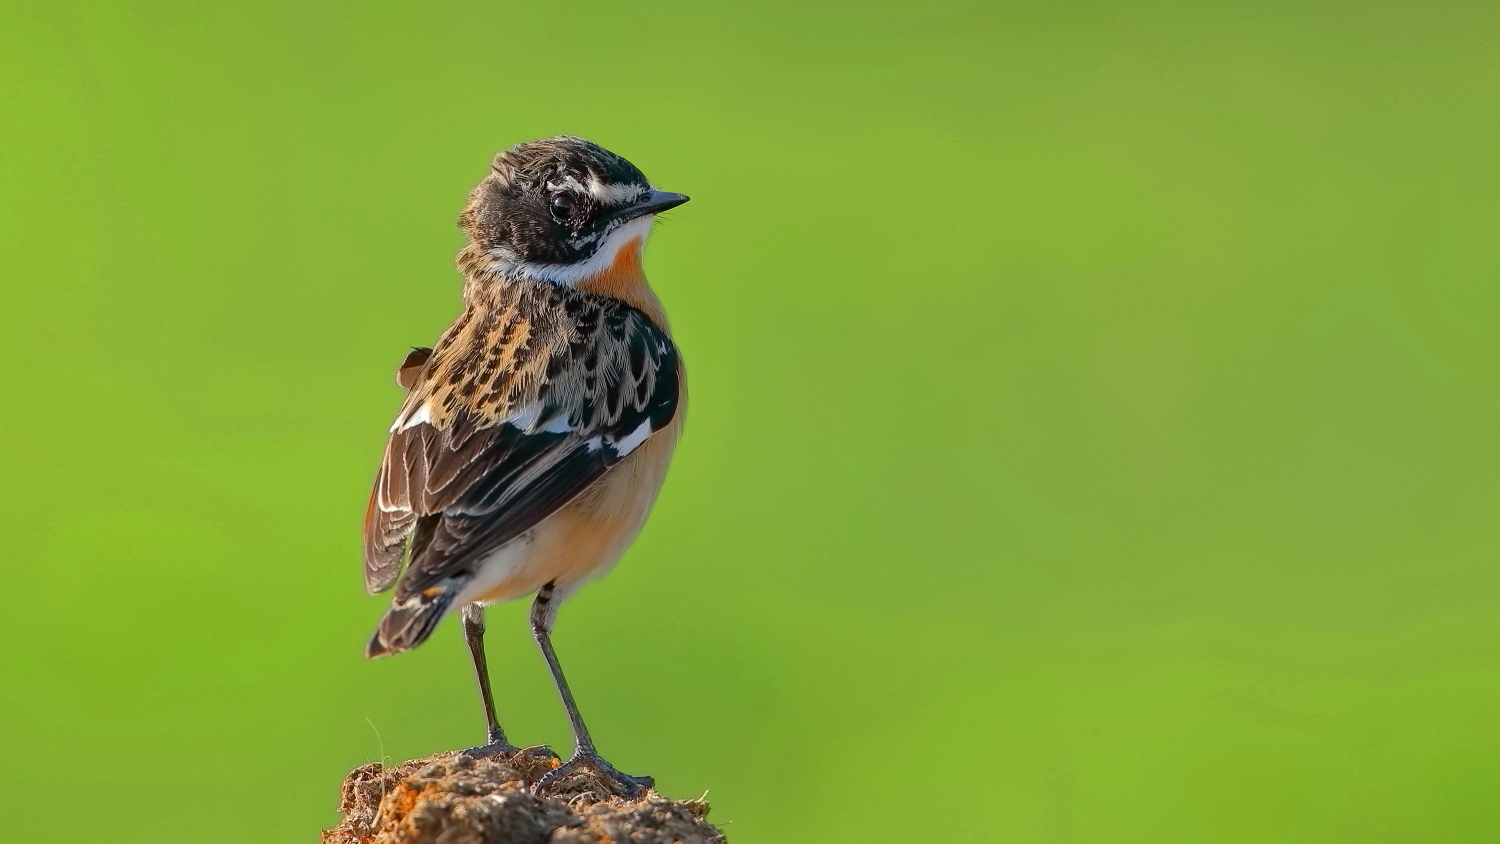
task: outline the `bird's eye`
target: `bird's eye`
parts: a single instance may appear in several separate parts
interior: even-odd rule
[[[551,214],[559,221],[566,222],[575,210],[577,202],[574,196],[568,192],[560,192],[553,195],[550,201]]]

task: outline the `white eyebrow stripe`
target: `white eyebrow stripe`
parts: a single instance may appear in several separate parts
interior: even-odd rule
[[[545,184],[549,189],[556,190],[571,188],[580,192],[584,192],[584,186],[572,176],[566,176],[562,181],[556,182],[550,181]]]
[[[640,186],[627,184],[605,184],[596,179],[590,179],[588,186],[589,193],[602,202],[608,204],[621,203],[635,199],[645,192]]]

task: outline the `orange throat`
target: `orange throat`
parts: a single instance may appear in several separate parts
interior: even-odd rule
[[[615,298],[641,311],[664,330],[667,326],[664,310],[658,298],[648,285],[641,261],[643,238],[635,237],[625,242],[618,250],[609,266],[597,274],[583,279],[575,283],[575,288],[587,292]]]

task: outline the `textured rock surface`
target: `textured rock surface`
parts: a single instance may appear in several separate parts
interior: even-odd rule
[[[702,801],[671,801],[649,791],[638,799],[620,798],[608,781],[581,770],[560,781],[543,796],[532,795],[530,785],[557,763],[551,755],[533,752],[468,762],[449,752],[387,768],[376,762],[355,769],[343,782],[340,826],[323,833],[323,844],[625,844],[723,844],[723,834],[704,820],[709,805]]]

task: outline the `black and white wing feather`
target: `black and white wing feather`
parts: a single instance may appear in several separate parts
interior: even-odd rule
[[[680,401],[680,360],[671,339],[640,312],[619,302],[602,301],[589,308],[570,307],[560,318],[570,323],[542,334],[556,341],[537,343],[537,336],[509,328],[514,347],[474,354],[460,321],[424,365],[390,437],[366,517],[366,586],[373,592],[388,588],[400,573],[403,556],[408,563],[396,599],[411,597],[450,578],[470,572],[487,554],[525,533],[579,494],[673,419]],[[510,361],[501,371],[476,372],[473,367],[494,359]],[[506,333],[503,319],[479,327]],[[482,341],[495,339],[487,329],[471,340]]]

